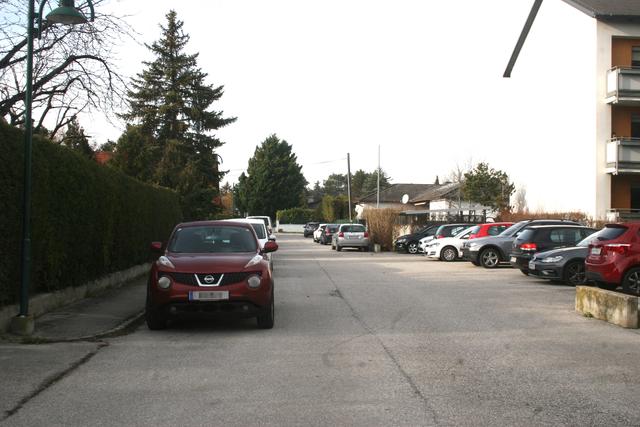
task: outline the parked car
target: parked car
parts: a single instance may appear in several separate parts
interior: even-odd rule
[[[313,236],[313,241],[317,243],[320,241],[320,237],[325,228],[327,224],[321,223],[318,228],[314,231]]]
[[[491,236],[469,240],[463,246],[463,258],[468,260],[477,266],[482,266],[486,268],[495,268],[501,263],[509,260],[508,256],[511,251],[512,243],[522,230],[529,226],[536,225],[551,225],[556,224],[563,225],[580,225],[579,223],[571,221],[559,220],[548,220],[524,220],[517,223],[508,228],[497,236]]]
[[[505,230],[510,227],[515,223],[511,222],[501,222],[495,223],[486,223],[477,225],[473,227],[473,230],[469,236],[469,239],[473,239],[491,236],[497,236]]]
[[[333,236],[334,233],[338,230],[339,226],[338,224],[328,224],[325,228],[323,232],[320,237],[320,243],[323,245],[327,245],[331,243]]]
[[[475,227],[469,227],[452,237],[447,237],[433,240],[426,245],[425,254],[427,257],[449,262],[462,258],[462,253],[461,251],[463,243],[469,239]]]
[[[363,251],[369,251],[369,236],[364,225],[358,224],[341,224],[338,229],[333,235],[332,242],[332,249],[339,251],[346,247],[350,247],[357,248]]]
[[[574,247],[581,241],[596,232],[597,230],[588,227],[562,224],[564,225],[542,225],[530,226],[526,228],[514,239],[510,256],[510,262],[511,266],[518,269],[525,275],[529,275],[529,263],[536,252],[541,252],[562,247]]]
[[[272,219],[268,216],[247,216],[247,219],[259,219],[263,220],[270,236],[274,234],[273,226],[271,220]]]
[[[178,224],[174,229],[163,252],[161,242],[152,242],[151,248],[162,255],[152,265],[149,276],[145,310],[145,317],[148,328],[153,330],[166,328],[168,320],[174,316],[197,313],[215,315],[247,317],[257,317],[258,328],[271,329],[274,324],[274,281],[265,254],[276,251],[279,245],[270,240],[261,249],[254,230],[250,224],[230,221],[200,221]]]
[[[536,253],[529,263],[529,275],[544,279],[560,281],[564,281],[568,285],[576,286],[584,284],[588,282],[585,271],[585,261],[589,251],[589,244],[600,236],[609,232],[606,228],[590,235],[581,241],[574,247],[559,248]]]
[[[313,236],[313,232],[318,228],[319,224],[318,222],[310,222],[306,223],[303,229],[303,234],[305,238],[310,237],[308,236]]]
[[[464,230],[475,225],[470,223],[463,223],[461,224],[448,224],[440,225],[433,236],[428,236],[421,239],[419,245],[419,251],[425,253],[426,245],[433,240],[455,236]]]
[[[429,236],[433,236],[440,225],[436,224],[437,225],[429,225],[424,227],[413,233],[405,235],[399,237],[395,240],[394,245],[396,251],[405,251],[411,254],[417,254],[419,251],[419,243],[422,238]]]
[[[640,223],[625,223],[623,224],[607,224],[600,234],[589,244],[589,252],[585,263],[587,279],[594,281],[601,288],[613,290],[621,285],[624,291],[636,295],[640,295],[640,242],[638,242],[638,236],[640,232]]]

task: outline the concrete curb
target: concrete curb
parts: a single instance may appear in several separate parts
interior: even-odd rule
[[[639,298],[636,296],[624,294],[595,287],[581,286],[576,286],[575,310],[583,315],[605,321],[625,328],[638,329],[639,325],[639,312],[638,308]]]
[[[55,292],[37,295],[31,298],[29,302],[29,313],[35,317],[90,296],[97,294],[107,289],[113,288],[117,288],[132,280],[140,277],[148,273],[151,263],[146,263],[121,271],[112,273],[102,278],[98,279],[77,287],[72,287]],[[17,315],[19,311],[19,305],[12,305],[0,309],[0,332],[6,332],[10,325],[11,319]]]

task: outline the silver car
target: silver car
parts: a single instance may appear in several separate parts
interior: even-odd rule
[[[358,224],[341,224],[336,232],[333,234],[331,246],[338,251],[342,251],[342,248],[349,247],[357,248],[364,251],[369,251],[369,236],[364,225]]]

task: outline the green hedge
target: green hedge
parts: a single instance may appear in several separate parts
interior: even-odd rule
[[[308,222],[315,221],[320,221],[320,218],[318,218],[317,211],[313,209],[301,208],[291,208],[289,209],[281,210],[277,211],[277,217],[280,223],[285,224],[304,224]]]
[[[32,275],[30,293],[47,292],[71,286],[77,286],[112,272],[122,270],[150,260],[149,242],[156,240],[166,240],[172,228],[182,217],[178,196],[173,191],[144,184],[113,169],[86,159],[69,149],[38,138],[34,138],[32,169]],[[0,305],[16,302],[20,283],[20,265],[22,230],[23,144],[23,132],[0,122],[0,200],[4,201],[0,214],[0,228],[4,233],[3,243],[0,248]]]

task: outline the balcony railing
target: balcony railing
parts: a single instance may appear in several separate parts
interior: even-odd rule
[[[614,138],[606,142],[606,172],[616,175],[620,173],[640,173],[640,138]]]
[[[611,104],[630,105],[640,105],[640,68],[628,67],[615,67],[607,72],[607,87],[606,102]]]
[[[623,222],[636,221],[640,220],[640,209],[608,209],[606,216],[606,220],[609,222]]]

